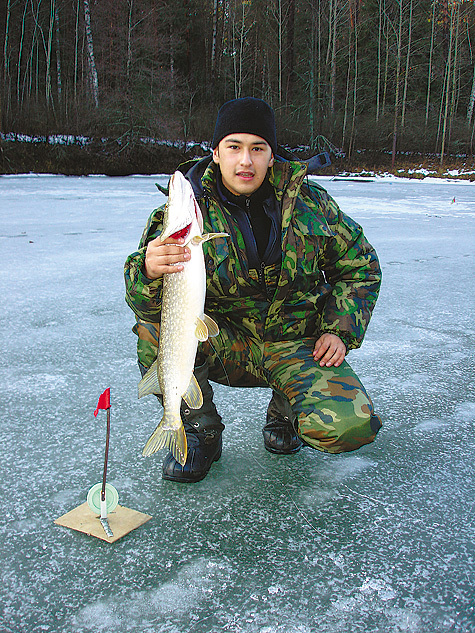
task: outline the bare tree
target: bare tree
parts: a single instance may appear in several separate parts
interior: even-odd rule
[[[452,70],[452,59],[453,37],[453,30],[454,8],[452,3],[450,10],[449,42],[448,45],[448,54],[445,77],[443,95],[441,101],[441,107],[440,109],[442,121],[442,136],[440,156],[440,164],[443,164],[445,149],[448,117],[450,86],[450,78]]]
[[[90,82],[93,100],[96,108],[99,108],[99,92],[98,77],[94,54],[93,38],[91,24],[91,20],[89,4],[89,0],[83,0],[84,6],[84,11],[85,29],[87,45],[87,50],[90,78]]]
[[[59,16],[59,12],[56,4],[54,13],[55,25],[55,45],[56,65],[57,91],[58,103],[60,107],[62,103],[62,79],[61,58],[60,35]]]
[[[404,77],[404,84],[402,104],[401,121],[401,128],[404,128],[405,122],[406,103],[408,87],[408,83],[410,63],[412,36],[413,7],[413,0],[409,0],[409,5],[408,32],[408,40],[406,52],[406,63]]]
[[[399,107],[400,79],[402,55],[402,41],[403,19],[403,0],[398,0],[399,10],[399,24],[397,34],[397,47],[396,64],[395,87],[394,112],[393,125],[393,134],[392,153],[391,164],[393,170],[395,166],[395,161],[397,141],[399,117]]]
[[[436,0],[432,0],[431,34],[429,53],[429,60],[427,80],[427,86],[426,109],[425,123],[427,127],[429,117],[430,101],[431,91],[431,87],[433,67],[433,57],[435,36],[436,16]]]
[[[468,103],[467,114],[467,122],[470,127],[470,123],[471,125],[474,110],[475,102],[475,65],[474,63],[473,78],[472,86]]]
[[[6,10],[5,30],[4,39],[3,56],[4,54],[3,67],[3,81],[2,83],[3,89],[0,93],[0,126],[3,126],[4,119],[9,111],[11,106],[10,101],[11,96],[10,91],[9,53],[10,15],[11,17],[11,0],[8,0]]]

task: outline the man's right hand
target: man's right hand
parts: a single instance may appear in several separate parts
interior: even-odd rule
[[[164,274],[180,272],[184,268],[183,263],[190,260],[191,253],[189,248],[183,246],[185,241],[183,238],[177,239],[169,237],[162,242],[159,237],[148,243],[145,259],[145,274],[148,279],[158,279]]]

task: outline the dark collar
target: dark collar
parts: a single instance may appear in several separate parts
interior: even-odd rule
[[[239,195],[235,195],[227,189],[222,180],[221,173],[218,171],[217,184],[217,189],[221,199],[225,202],[227,201],[243,209],[248,209],[262,203],[273,194],[273,189],[267,177],[258,189],[249,196],[243,194]]]

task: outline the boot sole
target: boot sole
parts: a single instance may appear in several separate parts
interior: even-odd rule
[[[285,450],[280,450],[269,447],[268,446],[264,444],[265,449],[269,452],[273,454],[289,455],[294,454],[300,451],[302,447],[302,445],[295,447],[297,448]]]

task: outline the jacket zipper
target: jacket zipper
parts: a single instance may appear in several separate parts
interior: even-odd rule
[[[264,272],[265,266],[265,262],[261,260],[260,266],[257,271],[258,273],[258,277],[259,283],[263,291],[267,298],[268,298],[268,289],[266,284]]]
[[[260,264],[258,270],[257,268],[258,278],[259,284],[266,298],[268,298],[268,289],[266,284],[264,272],[265,266],[265,261],[260,260]],[[246,214],[249,225],[252,235],[254,235],[252,228],[252,224],[250,218],[250,196],[246,200]],[[259,259],[260,259],[257,249],[257,241],[256,244],[256,251],[258,255]]]

